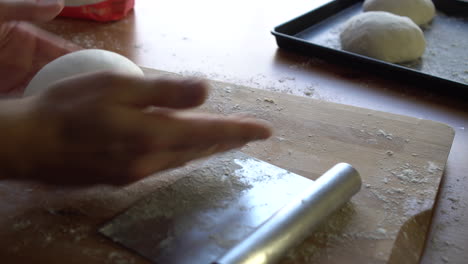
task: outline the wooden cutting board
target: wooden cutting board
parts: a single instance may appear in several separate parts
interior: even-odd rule
[[[338,162],[347,162],[355,166],[361,174],[363,181],[363,188],[348,204],[335,214],[313,235],[283,259],[283,263],[417,263],[421,255],[431,220],[432,210],[454,134],[451,128],[441,123],[326,102],[212,81],[213,88],[208,102],[201,110],[220,114],[245,113],[270,121],[275,129],[275,135],[268,141],[249,144],[242,150],[246,153],[309,178],[314,179]],[[0,215],[5,216],[0,219],[0,260],[5,263],[68,263],[148,263],[144,259],[103,238],[96,232],[98,227],[161,185],[172,181],[187,168],[181,168],[159,174],[124,188],[101,186],[83,189],[75,188],[66,189],[47,186],[31,182],[0,181]],[[145,69],[146,74],[167,75],[155,70]]]

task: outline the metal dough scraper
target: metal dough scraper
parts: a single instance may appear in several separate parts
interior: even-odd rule
[[[169,185],[158,190],[146,197],[102,227],[99,231],[104,235],[156,263],[173,264],[196,264],[273,263],[279,260],[289,249],[302,241],[321,222],[350,199],[360,189],[361,181],[359,174],[350,164],[338,163],[315,181],[311,180],[250,156],[238,151],[233,151],[206,160],[201,166]]]

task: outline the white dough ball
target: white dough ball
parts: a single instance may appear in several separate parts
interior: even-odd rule
[[[424,25],[431,21],[435,15],[436,8],[431,0],[365,0],[363,6],[363,11],[384,11],[392,13],[397,15],[409,17],[414,22],[419,25]]]
[[[65,78],[84,73],[88,73],[100,71],[114,71],[137,76],[144,76],[143,71],[134,63],[125,57],[116,53],[104,50],[94,49],[86,49],[67,54],[58,58],[47,64],[35,75],[26,88],[24,92],[24,96],[35,94],[43,91],[49,87],[51,83],[58,81]]]
[[[365,12],[353,17],[345,23],[344,28],[340,35],[341,49],[385,61],[394,63],[411,61],[421,57],[424,52],[426,44],[423,33],[419,27],[413,21],[406,17],[394,15],[387,12]]]

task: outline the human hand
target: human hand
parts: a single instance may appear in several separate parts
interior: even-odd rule
[[[206,83],[194,80],[148,79],[101,72],[73,77],[57,82],[42,94],[20,99],[14,104],[18,109],[14,112],[17,117],[8,119],[21,123],[20,129],[11,133],[13,137],[22,137],[7,142],[14,142],[8,149],[17,150],[16,153],[3,154],[9,158],[10,174],[24,178],[33,178],[48,182],[63,184],[83,184],[100,183],[123,184],[135,181],[155,172],[182,165],[188,161],[242,146],[250,141],[268,138],[272,134],[269,126],[264,122],[250,118],[236,116],[226,117],[217,115],[197,114],[183,110],[203,104],[207,93]]]
[[[59,37],[38,28],[27,22],[41,22],[50,20],[60,13],[63,7],[63,0],[0,0],[0,77],[1,81],[0,88],[0,94],[20,94],[32,78],[44,65],[58,57],[72,51],[78,50],[79,47]]]

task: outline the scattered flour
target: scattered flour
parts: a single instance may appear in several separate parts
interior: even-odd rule
[[[387,132],[381,129],[380,128],[377,132],[378,137],[379,136],[382,136],[389,140],[392,140],[393,139],[393,135],[391,133],[387,133]]]

